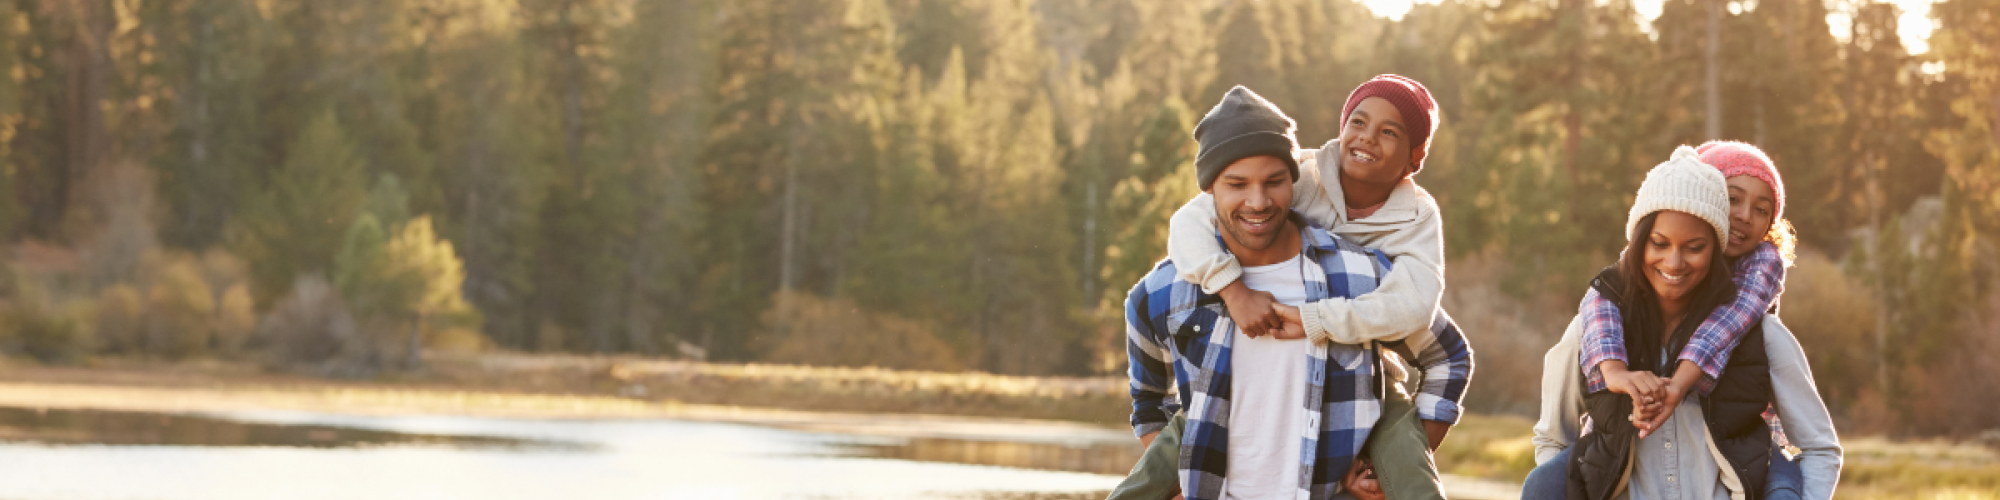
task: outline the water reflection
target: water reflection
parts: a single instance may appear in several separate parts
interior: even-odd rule
[[[1141,451],[1135,444],[1095,442],[1068,444],[926,438],[916,438],[887,443],[850,443],[843,445],[849,453],[860,456],[934,462],[997,466],[1044,470],[1080,472],[1113,475],[1122,475],[1128,472]]]
[[[730,424],[659,420],[536,420],[431,416],[376,417],[284,412],[237,412],[207,415],[0,409],[0,482],[0,497],[63,500],[128,499],[485,499],[831,499],[1095,500],[1116,482],[1133,451],[1094,445],[1016,444],[982,441],[870,437]]]
[[[328,425],[249,422],[201,415],[70,409],[35,409],[0,407],[0,442],[23,442],[56,445],[90,444],[134,446],[273,446],[325,448],[380,446],[390,444],[533,450],[581,450],[589,447],[581,443],[471,435],[410,433]]]

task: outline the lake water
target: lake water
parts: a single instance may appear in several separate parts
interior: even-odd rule
[[[999,500],[1098,499],[1120,478],[1138,451],[1134,443],[1085,440],[1076,443],[856,436],[731,424],[662,420],[539,420],[454,417],[374,417],[285,412],[182,414],[0,408],[0,499],[78,500],[115,499],[594,499],[962,499]]]

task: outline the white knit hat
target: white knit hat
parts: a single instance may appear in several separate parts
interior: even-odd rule
[[[1639,237],[1635,233],[1639,221],[1647,215],[1664,210],[1678,211],[1699,217],[1715,228],[1717,238],[1725,238],[1728,233],[1729,206],[1727,181],[1717,169],[1701,162],[1695,149],[1684,145],[1677,148],[1670,159],[1649,171],[1639,190],[1628,217],[1626,232],[1629,242]]]

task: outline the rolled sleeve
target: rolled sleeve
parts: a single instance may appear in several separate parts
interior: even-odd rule
[[[1623,341],[1622,314],[1615,304],[1601,296],[1595,288],[1587,290],[1579,306],[1579,318],[1582,322],[1582,333],[1577,345],[1580,351],[1579,364],[1591,392],[1604,390],[1606,386],[1599,364],[1613,360],[1629,362]]]
[[[1461,405],[1473,372],[1473,351],[1455,322],[1441,309],[1435,316],[1430,329],[1400,341],[1385,342],[1384,345],[1401,355],[1413,360],[1412,364],[1423,372],[1422,380],[1414,401],[1420,419],[1456,424],[1461,416]]]
[[[1773,245],[1766,242],[1738,261],[1734,278],[1739,291],[1733,300],[1719,307],[1699,326],[1678,359],[1694,362],[1704,373],[1695,388],[1702,394],[1710,393],[1733,351],[1740,343],[1753,324],[1762,318],[1781,290],[1784,271],[1782,259]]]

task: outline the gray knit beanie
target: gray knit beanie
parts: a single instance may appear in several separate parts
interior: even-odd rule
[[[1206,114],[1194,129],[1194,136],[1200,148],[1196,160],[1199,188],[1207,191],[1225,167],[1243,158],[1262,155],[1274,156],[1283,160],[1289,168],[1294,182],[1299,178],[1299,168],[1293,152],[1297,147],[1294,136],[1295,122],[1268,101],[1240,84],[1228,91],[1221,101]]]
[[[1718,238],[1724,238],[1728,233],[1729,206],[1727,181],[1718,170],[1701,162],[1695,149],[1684,145],[1676,149],[1669,160],[1653,168],[1642,183],[1628,217],[1626,232],[1629,242],[1640,237],[1634,233],[1640,220],[1647,215],[1663,210],[1680,211],[1697,217],[1712,225]]]

